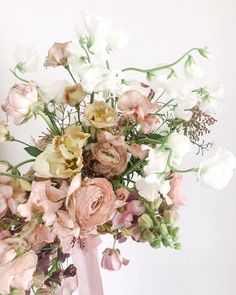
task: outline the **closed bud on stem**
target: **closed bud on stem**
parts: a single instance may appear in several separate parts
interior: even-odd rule
[[[178,218],[178,213],[176,211],[172,210],[166,210],[164,213],[164,218],[165,222],[172,224],[175,223]]]
[[[161,243],[159,239],[155,238],[157,239],[154,240],[150,243],[151,247],[156,248],[160,248],[161,247]]]
[[[175,227],[177,228],[174,228],[172,235],[172,238],[175,243],[179,238],[180,231],[179,227]]]
[[[168,235],[168,231],[167,227],[163,222],[160,226],[160,231],[163,236],[167,236]]]
[[[151,243],[155,240],[155,235],[149,230],[147,229],[143,232],[142,237],[145,241],[147,241]]]
[[[183,249],[182,248],[182,244],[180,243],[175,243],[174,245],[174,249],[179,250]]]
[[[139,226],[145,229],[149,229],[153,227],[153,222],[149,215],[145,213],[146,214],[141,215],[138,220],[138,222]]]

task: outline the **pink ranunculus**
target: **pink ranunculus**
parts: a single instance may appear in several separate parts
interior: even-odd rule
[[[67,50],[70,43],[71,42],[67,42],[63,43],[54,43],[52,47],[48,50],[48,55],[44,64],[45,67],[56,67],[58,66],[67,64],[67,59],[70,54],[71,53]]]
[[[112,271],[116,271],[120,269],[122,265],[127,265],[129,262],[130,261],[122,257],[119,250],[117,249],[113,249],[107,248],[103,253],[103,255],[101,264],[102,268]]]
[[[51,181],[47,180],[49,181],[33,182],[32,187],[31,193],[28,200],[26,204],[20,204],[17,208],[18,213],[19,211],[20,216],[25,217],[27,221],[31,220],[33,212],[33,208],[43,213],[42,218],[46,226],[52,225],[56,221],[57,217],[56,213],[62,205],[62,199],[66,197],[66,192],[64,187],[59,189],[52,187]]]
[[[38,94],[35,82],[30,82],[27,84],[16,84],[11,88],[7,98],[2,106],[3,111],[5,111],[7,115],[7,116],[11,116],[14,117],[14,124],[19,125],[26,121],[32,116],[33,112],[33,107],[38,101]]]
[[[112,228],[113,230],[117,229],[121,227],[129,228],[132,224],[132,222],[134,218],[134,216],[139,216],[144,213],[145,209],[143,204],[138,200],[133,200],[129,202],[128,202],[126,206],[125,205],[125,210],[122,212],[117,211],[114,215],[113,219],[112,220]]]
[[[115,208],[116,197],[111,184],[107,179],[103,178],[94,178],[92,179],[86,179],[83,181],[81,186],[78,190],[74,192],[71,198],[71,202],[74,203],[75,212],[75,216],[76,220],[81,228],[87,230],[91,229],[99,225],[103,224],[109,220]]]
[[[179,208],[178,207],[186,204],[186,198],[182,195],[181,191],[180,191],[183,180],[183,175],[175,173],[173,176],[173,177],[170,182],[171,189],[170,190],[168,194],[173,203],[173,207],[175,208]]]
[[[149,152],[149,150],[148,149],[144,149],[143,150],[142,145],[141,145],[135,143],[131,144],[128,148],[128,150],[133,156],[134,157],[139,159],[142,160],[146,158]]]
[[[3,265],[0,265],[0,292],[4,294],[9,294],[10,292],[10,287],[11,287],[22,290],[28,290],[31,286],[33,278],[33,275],[36,269],[37,263],[37,256],[34,251],[30,250],[30,251],[26,253]]]

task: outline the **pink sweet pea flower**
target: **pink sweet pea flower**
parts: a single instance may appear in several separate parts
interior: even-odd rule
[[[173,203],[173,207],[177,209],[179,207],[186,204],[186,198],[182,195],[181,191],[180,191],[183,180],[183,175],[175,173],[173,176],[173,177],[170,182],[171,189],[170,190],[168,194],[169,198],[171,199]]]
[[[122,265],[127,265],[129,262],[130,261],[122,257],[119,250],[117,249],[113,249],[107,248],[103,253],[103,255],[101,264],[102,268],[112,271],[116,271],[120,269]]]

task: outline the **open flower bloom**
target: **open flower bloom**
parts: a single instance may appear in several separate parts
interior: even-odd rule
[[[0,265],[0,292],[5,295],[10,293],[10,287],[25,291],[29,289],[31,286],[33,278],[33,275],[36,269],[37,261],[37,256],[34,251],[30,250],[30,251],[14,259],[3,265]]]
[[[69,105],[73,107],[74,106],[78,105],[84,98],[86,94],[83,90],[80,84],[75,84],[77,85],[69,86],[65,87],[64,92],[64,94],[62,100]]]
[[[16,210],[19,212],[20,216],[25,217],[27,221],[31,220],[33,217],[33,208],[39,212],[43,213],[42,219],[45,223],[46,226],[52,225],[56,221],[57,217],[56,213],[62,205],[62,201],[61,200],[66,198],[67,192],[67,187],[65,183],[63,183],[60,189],[58,189],[52,186],[51,181],[47,180],[49,181],[33,182],[32,187],[31,193],[27,202],[27,203],[19,205]]]
[[[151,132],[155,130],[159,121],[158,117],[154,115],[150,115],[156,112],[159,108],[158,104],[154,103],[151,102],[148,98],[138,91],[134,90],[129,90],[122,94],[117,103],[117,107],[127,115],[132,115],[137,122],[140,123],[142,131],[146,134]]]
[[[103,131],[98,134],[97,139],[97,143],[91,144],[91,150],[93,159],[96,160],[94,167],[94,171],[99,175],[105,175],[109,177],[120,174],[126,169],[128,161],[127,153],[126,149],[124,145],[124,137],[120,136],[114,136],[108,132]]]
[[[134,157],[139,159],[142,160],[146,158],[149,152],[149,149],[145,148],[146,147],[141,145],[134,143],[132,144],[128,147],[128,150],[133,156]]]
[[[113,249],[107,248],[103,253],[103,255],[101,264],[102,268],[112,271],[116,271],[120,269],[122,265],[127,265],[129,262],[130,261],[122,257],[119,250],[117,249]]]
[[[32,72],[36,71],[38,64],[38,54],[36,50],[31,46],[27,48],[23,48],[19,46],[16,48],[15,55],[15,60],[17,64],[17,68],[23,73],[28,72]]]
[[[178,209],[181,206],[186,204],[186,199],[181,192],[181,188],[183,180],[183,175],[175,173],[170,181],[170,190],[168,193],[168,195],[172,201],[174,209]]]
[[[70,126],[65,130],[65,134],[62,136],[56,136],[53,141],[53,143],[48,145],[44,151],[37,157],[33,167],[36,176],[46,178],[54,177],[63,178],[67,178],[81,171],[82,165],[82,148],[86,142],[89,136],[89,134],[82,132],[80,126]]]
[[[201,182],[206,185],[218,190],[222,189],[227,186],[228,182],[229,182],[233,175],[233,170],[235,169],[236,165],[236,159],[233,153],[222,148],[218,148],[218,149],[214,157],[206,160],[202,162],[199,166],[198,177]]]
[[[85,116],[88,121],[89,124],[96,127],[97,128],[105,128],[114,126],[117,122],[118,118],[118,115],[116,111],[108,104],[104,102],[100,101],[97,101],[87,106],[84,111]]]
[[[7,115],[7,116],[11,116],[14,117],[14,122],[17,126],[27,121],[33,114],[33,112],[34,108],[38,101],[38,94],[35,82],[30,82],[27,84],[16,84],[11,88],[7,98],[2,106],[3,111],[5,111]]]
[[[75,216],[77,222],[82,229],[89,230],[108,221],[115,208],[116,197],[111,184],[107,179],[103,178],[94,178],[92,179],[85,179],[83,182],[81,187],[73,193],[71,201],[74,205]]]
[[[44,64],[45,67],[56,67],[58,66],[67,64],[67,59],[70,54],[67,48],[70,43],[71,42],[67,42],[63,43],[54,43],[52,47],[49,49],[48,54],[48,55]]]
[[[8,125],[6,123],[2,122],[0,122],[0,143],[2,143],[6,142],[9,138],[9,134]]]

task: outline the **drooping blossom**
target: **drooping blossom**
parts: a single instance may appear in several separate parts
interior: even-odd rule
[[[48,50],[48,55],[44,64],[45,67],[56,67],[58,66],[67,64],[67,59],[70,54],[67,49],[67,48],[70,43],[71,42],[67,42],[63,43],[54,43],[52,47]]]
[[[62,100],[69,105],[73,107],[77,105],[84,99],[86,94],[83,90],[80,84],[75,84],[77,85],[70,86],[66,86],[64,90],[64,94]]]
[[[127,167],[128,159],[127,151],[124,144],[124,137],[120,136],[113,136],[110,132],[103,131],[98,134],[97,138],[97,142],[91,145],[92,158],[96,161],[93,167],[95,172],[100,175],[104,175],[108,177],[121,174]]]
[[[115,192],[116,196],[116,208],[118,208],[124,206],[126,204],[126,200],[127,200],[130,194],[130,193],[126,188],[120,187],[122,188],[118,188]]]
[[[186,204],[186,199],[183,195],[181,191],[181,188],[183,180],[183,175],[176,173],[175,173],[170,181],[170,190],[168,193],[168,195],[172,201],[172,202],[174,209],[178,209],[180,205],[181,206]]]
[[[145,148],[144,144],[143,146],[135,143],[132,143],[129,147],[128,145],[128,150],[133,156],[134,157],[139,159],[142,160],[146,158],[149,152],[149,149]]]
[[[11,88],[7,98],[2,106],[3,111],[5,111],[8,117],[9,116],[10,116],[14,118],[14,124],[19,125],[25,122],[32,117],[34,109],[38,102],[38,94],[35,82],[30,82],[27,84],[16,84]]]
[[[113,249],[107,248],[103,253],[103,255],[101,264],[102,268],[112,271],[116,271],[120,269],[122,265],[127,265],[129,262],[130,261],[122,257],[119,250],[117,249]]]

